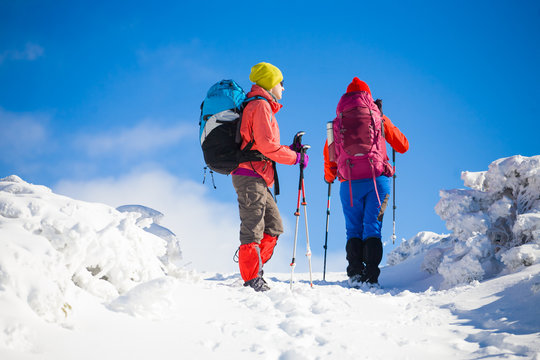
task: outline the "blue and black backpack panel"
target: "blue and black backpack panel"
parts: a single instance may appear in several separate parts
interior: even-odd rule
[[[248,144],[245,149],[241,149],[241,138],[239,133],[243,108],[250,100],[265,99],[261,96],[247,99],[244,90],[233,80],[222,80],[210,88],[205,99],[201,105],[200,128],[199,137],[205,162],[211,170],[223,174],[229,174],[238,167],[241,162],[261,160],[265,158],[260,152],[250,150],[252,143]]]

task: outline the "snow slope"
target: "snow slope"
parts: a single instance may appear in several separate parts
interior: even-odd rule
[[[326,281],[316,280],[313,289],[308,284],[308,274],[296,274],[292,292],[289,284],[290,274],[264,274],[272,289],[263,294],[244,287],[238,274],[203,273],[181,268],[181,242],[169,231],[158,224],[163,214],[142,206],[128,206],[115,209],[106,205],[79,201],[55,194],[43,186],[29,184],[14,175],[0,180],[0,359],[148,359],[152,358],[223,359],[464,359],[482,358],[540,359],[540,156],[529,158],[516,156],[494,162],[485,173],[462,173],[465,184],[473,189],[443,191],[435,210],[447,223],[450,234],[419,233],[388,255],[389,266],[383,267],[380,279],[383,288],[348,289],[345,272],[327,274]],[[321,273],[314,273],[314,279],[322,279]]]

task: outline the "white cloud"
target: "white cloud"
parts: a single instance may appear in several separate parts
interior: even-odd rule
[[[23,50],[7,50],[1,53],[0,54],[0,65],[6,60],[10,60],[19,61],[21,60],[26,61],[33,61],[40,57],[44,55],[44,49],[39,45],[32,43],[27,43]]]
[[[10,157],[17,158],[24,156],[33,154],[45,144],[48,138],[48,132],[44,124],[49,120],[45,115],[34,113],[15,113],[6,111],[0,108],[0,150],[6,159]]]
[[[148,206],[165,214],[162,225],[168,228],[176,234],[181,242],[181,247],[186,265],[198,271],[213,271],[223,273],[238,271],[238,266],[232,259],[235,252],[239,245],[238,235],[239,221],[236,204],[228,204],[215,201],[208,192],[210,188],[190,180],[180,179],[163,170],[148,170],[139,173],[135,172],[119,178],[108,178],[94,179],[86,182],[65,180],[61,181],[52,189],[56,192],[76,199],[103,203],[116,207],[121,205],[136,204]]]
[[[99,134],[81,135],[75,140],[76,146],[81,147],[88,155],[93,156],[111,155],[134,156],[141,153],[146,153],[176,144],[185,136],[194,136],[195,127],[191,127],[184,124],[177,125],[172,127],[164,127],[154,124],[149,121],[144,121],[131,128],[127,128],[112,130]]]

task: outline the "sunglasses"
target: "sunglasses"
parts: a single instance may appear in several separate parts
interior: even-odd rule
[[[284,81],[281,81],[280,84],[283,88],[284,86]]]

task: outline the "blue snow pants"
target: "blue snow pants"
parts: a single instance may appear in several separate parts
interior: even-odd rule
[[[356,238],[365,240],[370,237],[381,238],[382,222],[382,216],[380,221],[377,219],[381,210],[375,189],[373,178],[354,180],[351,181],[353,205],[351,208],[351,198],[349,185],[349,181],[342,182],[340,188],[340,196],[346,224],[346,231],[347,239]],[[377,184],[377,189],[381,203],[388,200],[390,192],[390,178],[386,176],[380,176],[375,179]]]

